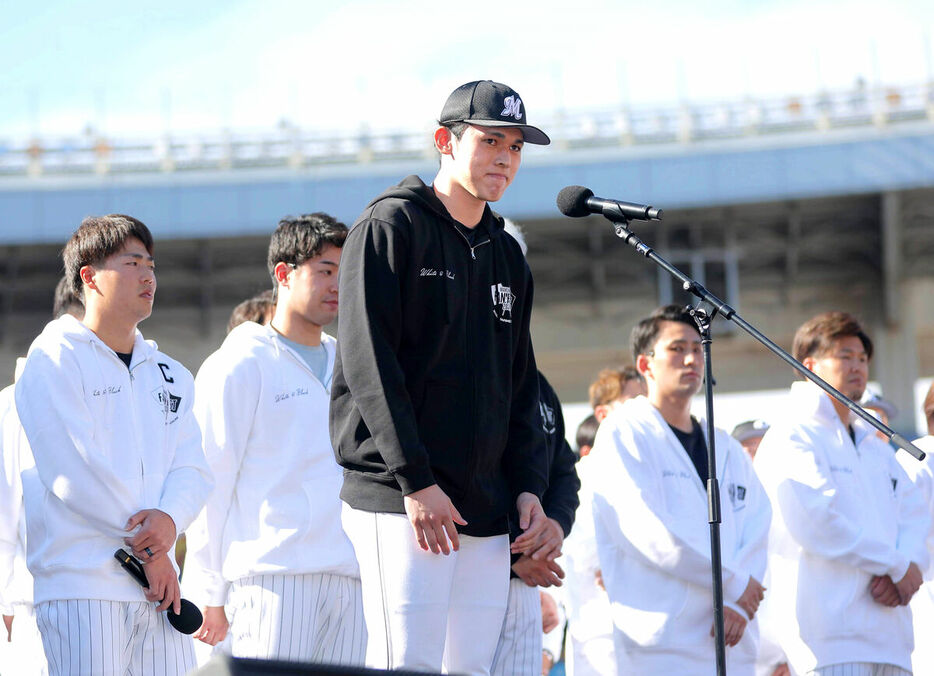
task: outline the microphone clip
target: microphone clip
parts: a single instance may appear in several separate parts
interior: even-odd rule
[[[627,217],[619,205],[613,204],[607,204],[603,206],[601,214],[610,221],[616,224],[617,236],[621,236],[619,233],[621,228],[624,229],[628,227],[631,222],[631,218]]]

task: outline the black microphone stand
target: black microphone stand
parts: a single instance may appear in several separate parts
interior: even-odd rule
[[[723,599],[720,530],[721,521],[719,484],[717,479],[713,399],[712,350],[712,340],[710,326],[717,310],[705,307],[703,302],[690,310],[702,339],[704,366],[705,404],[706,408],[708,475],[706,484],[708,503],[708,520],[710,532],[710,542],[714,616],[714,633],[716,656],[717,673],[722,676],[726,674],[725,665],[724,610]],[[701,297],[695,288],[699,286],[692,282],[685,282],[684,287],[692,293]]]
[[[630,221],[617,205],[606,204],[601,213],[614,224],[615,234],[642,255],[651,260],[681,282],[683,289],[700,300],[689,310],[696,323],[702,339],[705,371],[705,400],[707,421],[708,469],[707,487],[714,611],[714,631],[717,675],[726,675],[720,526],[721,520],[719,487],[716,472],[715,432],[713,404],[713,387],[710,324],[717,314],[733,322],[801,374],[886,436],[890,441],[921,461],[926,456],[923,452],[808,369],[738,315],[735,310],[669,263],[641,240],[628,227]]]

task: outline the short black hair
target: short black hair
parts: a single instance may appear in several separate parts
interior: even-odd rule
[[[600,424],[595,415],[591,414],[580,423],[577,429],[575,440],[577,448],[577,454],[579,455],[581,449],[585,446],[593,447],[597,431]]]
[[[656,308],[647,318],[640,321],[632,330],[630,341],[633,360],[637,360],[640,355],[650,353],[658,338],[662,323],[668,321],[686,324],[699,333],[698,327],[690,313],[689,309],[681,305],[672,304]]]
[[[85,310],[81,296],[76,293],[70,280],[67,275],[63,275],[57,284],[54,291],[53,308],[53,319],[57,319],[66,314],[70,314],[80,319],[84,316]]]
[[[448,129],[454,138],[456,138],[459,142],[469,125],[465,122],[458,121],[456,122],[438,122],[439,126]],[[440,153],[438,157],[439,167],[441,164],[442,156]]]
[[[267,266],[275,288],[276,284],[274,270],[277,263],[281,262],[298,267],[306,261],[319,255],[326,246],[331,245],[341,249],[348,233],[347,226],[326,213],[316,212],[295,217],[286,217],[279,221],[278,225],[271,237],[267,255]]]
[[[109,214],[109,215],[85,218],[66,244],[62,252],[66,277],[72,285],[72,290],[83,299],[83,286],[80,276],[80,271],[84,266],[98,264],[115,253],[121,250],[129,239],[136,238],[141,242],[149,254],[153,255],[153,238],[147,226],[137,219],[123,214]]]
[[[468,127],[468,123],[460,121],[455,122],[443,122],[445,123],[438,122],[439,126],[447,128],[456,139],[460,140]]]

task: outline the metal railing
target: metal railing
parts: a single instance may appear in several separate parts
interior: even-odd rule
[[[49,176],[231,170],[264,168],[299,169],[325,165],[352,165],[430,159],[434,156],[429,128],[373,133],[367,131],[326,134],[285,124],[264,132],[235,132],[223,130],[201,134],[170,134],[139,139],[114,137],[92,131],[76,136],[0,140],[0,177]],[[558,150],[565,150],[682,144],[791,133],[823,133],[842,128],[877,128],[919,121],[934,122],[934,82],[919,85],[870,89],[862,87],[803,96],[790,96],[766,100],[744,100],[659,107],[640,107],[587,111],[557,111],[536,121],[550,133]]]

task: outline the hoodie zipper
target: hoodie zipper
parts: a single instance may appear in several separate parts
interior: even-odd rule
[[[137,448],[143,449],[139,435],[139,423],[136,408],[136,395],[134,386],[135,378],[132,371],[139,366],[144,360],[135,364],[132,368],[128,368],[129,380],[132,417],[134,430],[136,430],[136,434]],[[140,452],[139,465],[141,488],[143,495],[144,502],[148,502],[148,496],[145,495],[146,487],[145,477],[146,471],[144,460],[144,453]]]
[[[143,449],[144,447],[140,439],[139,422],[136,408],[137,400],[134,386],[135,378],[132,371],[147,360],[147,357],[128,368],[112,349],[108,348],[108,355],[119,362],[120,370],[126,368],[128,379],[128,383],[130,406],[130,413],[137,449]],[[145,472],[144,455],[141,451],[139,461],[139,476],[143,501],[147,500],[147,496],[145,496]]]
[[[474,338],[470,333],[473,322],[468,321],[466,346],[467,350],[468,369],[471,375],[470,419],[473,423],[472,425],[470,453],[466,479],[462,487],[462,494],[466,495],[475,478],[478,460],[477,443],[478,424],[476,419],[477,415],[476,397],[477,390],[475,369],[471,367],[473,360],[473,354]],[[454,229],[465,242],[470,252],[471,259],[476,262],[475,250],[483,245],[490,244],[493,238],[489,238],[472,246],[466,235],[454,225]],[[472,266],[468,266],[468,315],[473,304],[480,301],[470,297],[474,285],[473,278],[474,274]]]
[[[469,240],[455,225],[454,229],[466,243],[470,251],[471,259],[476,261],[475,250],[480,247],[491,242],[491,238],[488,237],[488,239],[475,245],[471,245]]]

